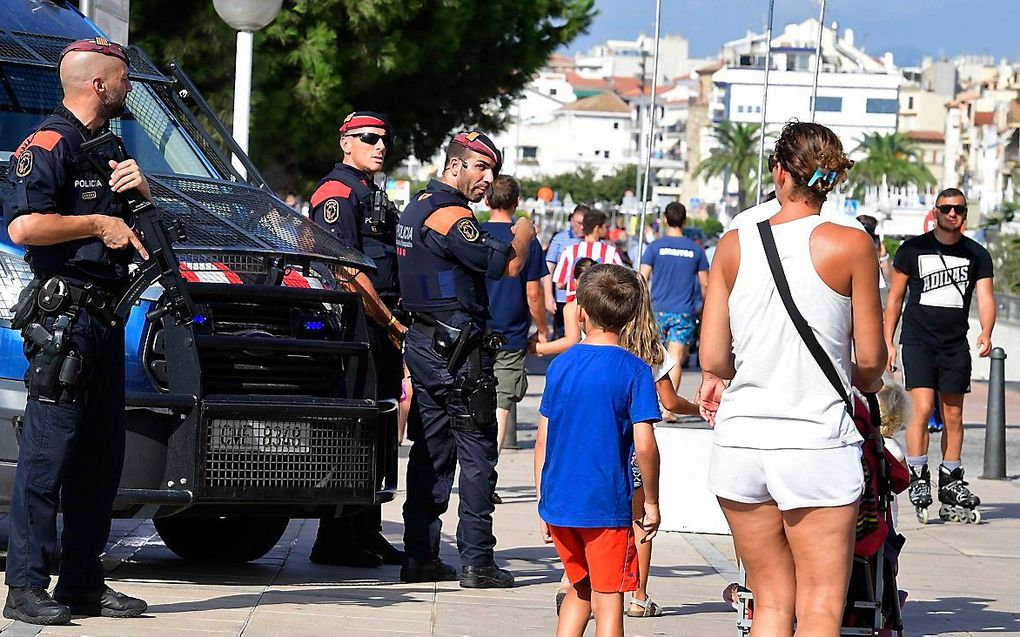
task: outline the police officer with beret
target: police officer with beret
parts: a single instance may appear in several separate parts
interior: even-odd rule
[[[448,146],[442,175],[411,199],[397,226],[397,247],[402,304],[415,317],[405,342],[405,359],[414,388],[408,431],[412,442],[407,471],[407,496],[403,511],[406,560],[400,572],[403,582],[459,580],[462,588],[512,587],[514,579],[510,572],[496,567],[492,518],[497,458],[495,396],[492,353],[499,345],[499,337],[485,332],[488,305],[486,278],[498,278],[521,268],[536,230],[531,222],[522,218],[514,225],[511,244],[483,232],[468,205],[481,200],[500,169],[501,154],[488,137],[475,131],[456,135]],[[462,564],[461,573],[439,560],[440,516],[448,507],[457,461],[461,468],[459,487],[460,504],[457,542]]]
[[[25,380],[29,390],[10,510],[10,531],[5,583],[10,588],[3,613],[6,618],[47,625],[69,623],[72,614],[133,618],[146,611],[146,603],[107,588],[100,558],[110,534],[112,504],[122,471],[125,439],[124,330],[108,309],[128,284],[128,265],[137,250],[143,259],[149,257],[126,221],[129,210],[116,193],[134,189],[151,199],[148,182],[133,159],[114,161],[112,152],[101,159],[113,169],[110,179],[87,161],[81,145],[108,130],[108,121],[123,114],[130,89],[125,49],[102,38],[74,42],[61,53],[59,73],[64,95],[63,104],[29,135],[12,157],[9,174],[14,189],[4,200],[4,219],[13,242],[23,246],[35,277],[20,298],[12,325],[22,331],[29,365]],[[58,504],[64,513],[59,579],[52,597],[47,592],[55,547]]]
[[[362,298],[370,322],[369,331],[377,381],[377,399],[399,400],[403,375],[401,348],[406,329],[394,313],[399,295],[395,236],[398,212],[372,180],[382,167],[390,145],[390,126],[382,114],[366,111],[358,111],[346,116],[339,128],[339,142],[343,158],[319,183],[310,200],[312,219],[346,243],[372,258],[377,268],[373,273],[358,273],[352,285]],[[314,563],[361,567],[378,567],[383,563],[400,565],[404,554],[391,546],[381,533],[381,506],[373,506],[346,517],[322,519],[310,557]]]

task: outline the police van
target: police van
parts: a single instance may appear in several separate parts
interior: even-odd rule
[[[157,208],[185,232],[173,246],[193,312],[185,326],[174,323],[165,311],[167,288],[147,283],[133,300],[126,326],[127,448],[114,516],[150,518],[167,546],[183,558],[246,561],[260,557],[276,544],[290,519],[330,516],[392,499],[396,483],[396,404],[375,400],[375,381],[362,302],[344,286],[357,272],[374,267],[370,260],[286,206],[235,143],[184,72],[172,61],[163,72],[139,49],[132,47],[127,112],[109,124],[148,177]],[[78,9],[59,0],[4,0],[0,13],[0,197],[8,193],[9,158],[29,132],[60,103],[62,96],[57,67],[59,52],[72,40],[103,35]],[[21,250],[0,226],[0,512],[10,506],[26,394],[21,334],[9,328],[12,308],[32,275]],[[232,154],[244,167],[235,169]]]

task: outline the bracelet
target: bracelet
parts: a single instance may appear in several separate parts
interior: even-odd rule
[[[390,319],[389,320],[385,325],[385,327],[390,327],[397,323],[398,321],[395,315],[391,315]]]

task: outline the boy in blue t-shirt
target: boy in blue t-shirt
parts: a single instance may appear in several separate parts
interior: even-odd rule
[[[582,275],[577,290],[578,319],[586,338],[555,359],[547,370],[535,456],[536,487],[544,541],[554,543],[573,587],[562,603],[557,635],[582,635],[593,610],[600,634],[623,635],[624,593],[637,589],[637,568],[631,508],[632,487],[631,450],[635,450],[644,481],[645,497],[644,516],[639,523],[647,533],[643,542],[653,539],[659,524],[658,499],[659,456],[651,424],[661,419],[655,387],[647,364],[619,346],[619,331],[637,315],[643,282],[636,273],[622,266],[599,264]]]

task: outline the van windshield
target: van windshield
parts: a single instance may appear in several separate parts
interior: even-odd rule
[[[111,121],[110,128],[122,138],[129,154],[135,158],[146,174],[172,174],[208,178],[220,177],[186,134],[180,124],[158,98],[152,86],[142,81],[132,80],[133,89],[128,95],[127,110],[121,118]],[[6,164],[11,155],[40,121],[60,104],[62,92],[55,69],[0,64],[0,162]]]

